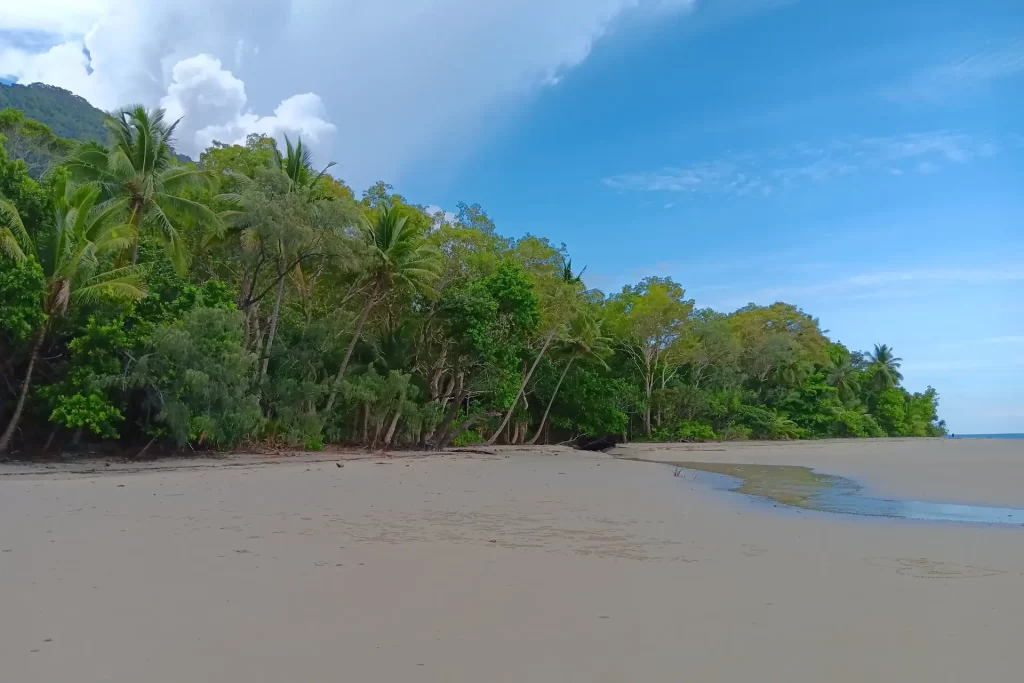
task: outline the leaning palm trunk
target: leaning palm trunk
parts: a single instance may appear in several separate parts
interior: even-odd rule
[[[543,432],[549,414],[559,390],[571,366],[575,360],[575,356],[572,356],[563,370],[555,387],[547,405],[541,421],[534,436],[526,443],[533,446]]]
[[[550,343],[556,334],[557,328],[553,328],[546,337],[543,345],[529,371],[523,380],[515,399],[505,415],[501,424],[488,441],[488,445],[492,445],[496,442],[507,425],[514,411],[523,395],[528,384],[534,372]]]
[[[37,332],[33,345],[28,366],[14,411],[6,429],[0,437],[0,454],[6,452],[17,428],[26,403],[32,380],[34,369],[41,351],[46,329],[45,326]]]
[[[337,397],[345,372],[353,354],[356,345],[361,335],[371,309],[375,301],[379,286],[377,284],[369,297],[359,318],[352,338],[332,386],[331,392],[325,407],[325,414],[329,414],[332,409]]]
[[[385,436],[383,447],[386,448],[390,447],[395,434],[396,428],[402,414],[401,410],[396,410]]]

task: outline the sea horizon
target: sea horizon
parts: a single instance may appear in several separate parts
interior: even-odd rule
[[[951,438],[957,439],[970,438],[1001,439],[1024,439],[1024,433],[1006,433],[1002,434],[957,434]]]

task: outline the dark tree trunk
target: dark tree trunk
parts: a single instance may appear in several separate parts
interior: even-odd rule
[[[8,449],[20,421],[31,385],[33,374],[41,349],[45,335],[45,326],[36,333],[26,373],[16,405],[6,429],[0,437],[0,454],[5,453]]]

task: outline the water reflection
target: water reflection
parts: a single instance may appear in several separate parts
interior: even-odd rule
[[[675,464],[715,487],[762,498],[793,507],[836,513],[906,519],[995,524],[1011,524],[1024,525],[1024,509],[906,500],[894,500],[871,497],[863,494],[863,487],[853,479],[817,473],[807,467],[687,462]]]

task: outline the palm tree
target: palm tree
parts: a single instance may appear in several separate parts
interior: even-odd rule
[[[20,420],[30,388],[35,367],[48,329],[53,320],[64,315],[72,303],[88,303],[104,296],[117,296],[138,300],[145,296],[146,288],[135,266],[111,267],[105,257],[118,253],[129,247],[135,239],[134,226],[123,223],[123,206],[118,202],[98,203],[102,190],[96,185],[71,186],[64,178],[55,185],[55,211],[52,225],[40,232],[34,243],[25,231],[15,209],[8,204],[2,208],[9,224],[0,233],[0,244],[8,244],[3,250],[19,261],[32,257],[39,261],[46,279],[46,288],[41,304],[46,321],[34,335],[27,369],[11,419],[0,438],[0,453],[6,451]],[[18,244],[16,250],[9,245],[8,232]]]
[[[0,255],[5,255],[20,264],[26,257],[23,250],[22,245],[30,243],[30,239],[17,208],[12,204],[0,198]]]
[[[518,392],[512,404],[506,412],[500,425],[488,440],[488,445],[493,445],[498,439],[506,428],[536,369],[549,346],[564,325],[567,317],[577,310],[581,298],[582,276],[586,269],[586,266],[578,273],[573,273],[571,261],[567,261],[563,266],[553,294],[549,301],[555,314],[553,324],[549,328],[538,353],[533,363],[523,378]]]
[[[171,145],[177,122],[167,124],[162,109],[147,110],[139,104],[113,113],[105,122],[112,139],[108,147],[93,143],[85,143],[79,146],[67,161],[67,166],[76,180],[97,183],[102,188],[104,199],[124,200],[128,210],[128,222],[136,229],[131,247],[131,264],[137,263],[140,236],[144,228],[150,230],[163,242],[174,265],[182,272],[188,265],[188,254],[180,229],[180,219],[194,220],[215,232],[221,231],[221,222],[216,213],[203,203],[187,197],[189,189],[210,189],[212,185],[210,175],[194,166],[176,165]]]
[[[556,384],[535,434],[528,442],[531,445],[535,444],[542,433],[551,409],[560,388],[567,374],[575,361],[581,358],[588,357],[594,358],[607,368],[603,358],[611,353],[610,338],[603,335],[601,323],[586,315],[582,314],[577,316],[571,321],[568,333],[562,344],[568,355],[568,359]]]
[[[294,146],[289,138],[285,134],[286,154],[282,157],[275,147],[276,157],[280,169],[290,180],[293,191],[307,192],[311,199],[321,198],[319,194],[319,185],[329,169],[336,165],[335,162],[329,162],[325,168],[318,172],[313,172],[312,159],[312,151],[302,143],[301,136]]]
[[[435,250],[424,242],[421,235],[408,223],[408,217],[401,209],[385,207],[380,211],[375,224],[363,223],[363,233],[373,261],[368,274],[370,292],[358,317],[353,335],[335,378],[325,408],[326,412],[330,412],[335,402],[346,370],[372,308],[391,292],[398,290],[415,291],[424,291],[437,276],[440,264]]]
[[[851,361],[848,355],[840,358],[833,359],[830,365],[827,380],[828,384],[838,390],[840,396],[843,400],[847,400],[856,394],[858,387],[857,377],[858,371]]]
[[[897,385],[904,378],[898,370],[901,365],[902,358],[896,357],[892,348],[885,344],[876,344],[873,352],[868,354],[869,370],[872,374],[872,382],[877,389],[886,389]]]

